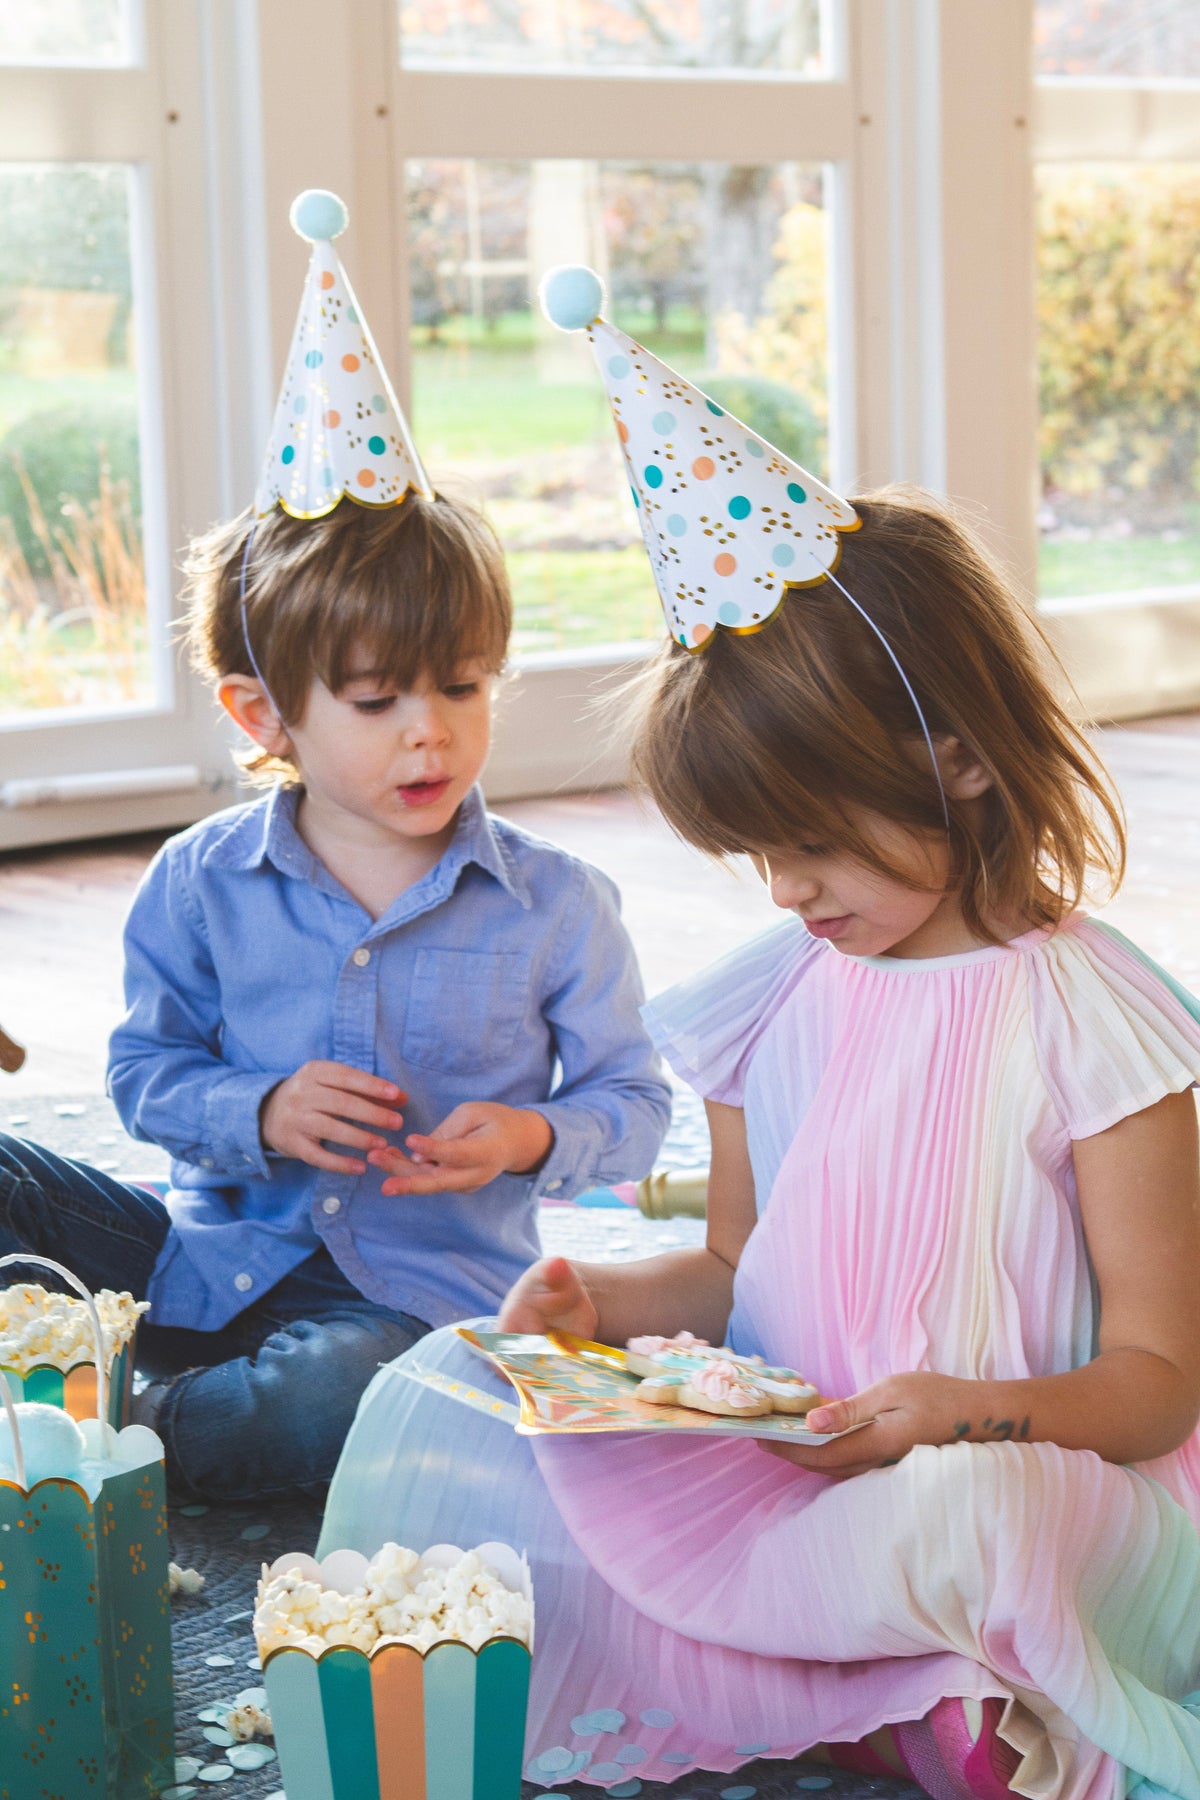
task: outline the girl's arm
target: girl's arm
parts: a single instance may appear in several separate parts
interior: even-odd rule
[[[1200,1152],[1194,1096],[1174,1094],[1073,1147],[1081,1218],[1100,1293],[1099,1351],[1090,1363],[1064,1374],[1008,1381],[971,1381],[924,1373],[894,1376],[847,1400],[810,1414],[815,1428],[839,1430],[864,1418],[878,1421],[834,1445],[806,1451],[785,1446],[789,1459],[830,1473],[849,1474],[899,1457],[916,1443],[1051,1441],[1067,1448],[1088,1449],[1117,1464],[1150,1460],[1175,1450],[1194,1431],[1200,1414],[1200,1333],[1196,1326],[1200,1273]]]
[[[513,1286],[500,1311],[500,1326],[506,1331],[542,1333],[548,1328],[564,1329],[585,1337],[620,1345],[632,1336],[647,1333],[673,1335],[683,1328],[721,1344],[731,1307],[734,1271],[756,1218],[754,1189],[742,1109],[706,1100],[712,1147],[708,1194],[708,1227],[706,1245],[622,1264],[583,1264],[552,1257],[535,1265]]]

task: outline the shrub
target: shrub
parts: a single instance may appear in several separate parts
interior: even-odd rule
[[[74,501],[87,508],[101,493],[101,460],[106,461],[113,483],[127,483],[132,512],[141,515],[137,418],[134,403],[111,396],[104,401],[83,401],[32,413],[15,425],[0,443],[0,518],[10,518],[22,553],[35,577],[50,574],[46,552],[34,529],[18,472],[22,467],[52,528],[61,517],[65,501]]]

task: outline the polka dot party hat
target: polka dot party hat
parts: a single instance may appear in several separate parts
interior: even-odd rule
[[[566,266],[548,272],[541,286],[542,305],[551,322],[566,331],[587,330],[608,393],[647,550],[671,635],[690,652],[702,650],[718,626],[741,634],[760,630],[777,611],[788,589],[816,585],[837,567],[841,534],[860,524],[852,507],[600,315],[604,288],[590,268]]]
[[[255,513],[261,517],[277,505],[293,517],[311,519],[329,514],[345,496],[362,506],[381,507],[400,504],[410,490],[432,499],[433,489],[419,459],[406,422],[352,288],[331,241],[348,225],[347,209],[335,194],[311,189],[297,197],[289,213],[293,228],[313,245],[303,293],[269,441],[255,496]]]

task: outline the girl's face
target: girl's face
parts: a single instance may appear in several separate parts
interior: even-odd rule
[[[916,888],[872,868],[843,850],[817,844],[801,844],[793,851],[755,858],[775,905],[798,914],[812,935],[829,940],[840,953],[856,956],[936,957],[970,949],[978,943],[964,924],[955,894],[946,891],[948,853],[942,836],[918,835],[872,818],[866,833],[889,863],[922,885]]]

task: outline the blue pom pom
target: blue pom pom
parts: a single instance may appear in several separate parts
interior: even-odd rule
[[[586,330],[600,314],[604,304],[603,283],[593,270],[583,265],[563,265],[548,271],[540,283],[539,294],[543,310],[550,322],[564,331]]]
[[[294,200],[289,215],[291,225],[298,234],[310,242],[331,240],[344,231],[348,223],[348,211],[343,201],[333,193],[325,190],[305,190]]]
[[[79,1474],[84,1446],[83,1434],[74,1419],[62,1409],[34,1402],[16,1404],[26,1468],[27,1488],[48,1477],[76,1478]],[[15,1471],[11,1426],[6,1412],[0,1412],[0,1464]]]

